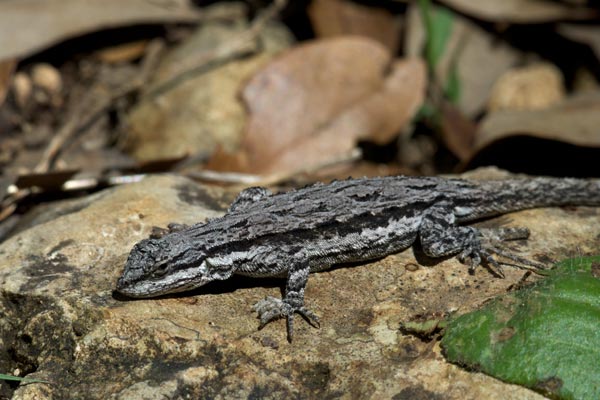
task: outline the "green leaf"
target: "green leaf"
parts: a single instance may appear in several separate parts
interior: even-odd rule
[[[445,8],[437,7],[432,11],[430,0],[419,0],[419,6],[426,33],[425,56],[430,70],[434,70],[445,50],[447,42],[451,34],[453,22],[453,16],[452,12]]]
[[[600,261],[600,255],[597,256],[581,257],[577,258],[567,259],[557,263],[555,268],[549,271],[548,270],[549,274],[561,274],[573,272],[592,272],[593,265],[597,266]]]
[[[438,109],[428,103],[424,103],[421,107],[416,114],[414,118],[415,121],[423,120],[427,120],[438,121],[440,117]]]
[[[25,383],[50,383],[48,382],[43,380],[28,378],[4,374],[0,374],[0,380],[13,381],[19,381]]]
[[[446,97],[454,104],[457,104],[460,98],[461,92],[461,86],[460,79],[458,75],[458,69],[457,64],[454,60],[448,73],[448,75],[445,90]]]
[[[419,8],[426,35],[424,53],[427,63],[430,75],[433,75],[436,68],[447,47],[448,40],[451,36],[454,19],[453,13],[448,9],[441,7],[436,7],[432,8],[430,0],[419,0]],[[449,100],[455,104],[458,102],[461,92],[461,84],[458,74],[457,61],[456,57],[453,57],[446,77],[446,83],[444,89],[444,93]]]
[[[600,399],[600,280],[595,274],[600,260],[600,256],[563,261],[544,279],[531,286],[499,297],[491,301],[481,310],[460,316],[449,322],[442,344],[447,357],[450,361],[471,367],[508,382],[523,385],[555,398],[564,399]]]

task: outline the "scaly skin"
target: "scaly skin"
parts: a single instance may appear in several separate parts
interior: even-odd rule
[[[500,275],[500,267],[493,254],[508,257],[524,265],[532,264],[505,251],[498,245],[498,241],[528,237],[528,230],[523,228],[506,228],[484,232],[463,223],[526,208],[567,205],[600,205],[600,181],[560,178],[513,179],[481,182],[430,177],[384,177],[376,178],[352,179],[317,185],[274,195],[264,188],[249,188],[241,193],[224,216],[188,227],[179,225],[164,237],[141,240],[131,251],[122,276],[117,283],[117,291],[132,297],[150,297],[193,289],[215,280],[224,280],[235,274],[257,277],[288,277],[284,299],[268,297],[255,305],[262,326],[277,318],[287,318],[288,336],[292,340],[294,313],[300,313],[316,326],[319,320],[314,313],[304,307],[304,290],[310,273],[328,268],[335,264],[368,260],[401,251],[419,240],[425,253],[433,258],[457,254],[461,260],[468,260],[472,269],[483,262],[493,266]]]

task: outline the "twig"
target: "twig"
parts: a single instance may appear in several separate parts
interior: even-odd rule
[[[315,165],[305,168],[301,168],[293,171],[271,174],[266,176],[256,184],[266,186],[273,185],[280,182],[284,182],[290,180],[294,177],[304,174],[310,174],[325,168],[354,162],[358,160],[362,157],[362,152],[359,148],[355,148],[347,153]]]
[[[352,162],[359,160],[362,154],[360,149],[356,148],[349,153],[342,155],[338,157],[307,168],[301,168],[296,170],[279,173],[275,173],[265,176],[258,175],[207,170],[197,171],[187,173],[186,175],[192,178],[215,182],[235,183],[245,185],[268,186],[273,185],[290,180],[295,177],[304,174],[309,174],[324,168]]]

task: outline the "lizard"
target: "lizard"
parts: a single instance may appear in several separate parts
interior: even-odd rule
[[[457,255],[460,261],[468,264],[471,272],[480,264],[488,265],[496,275],[503,276],[498,256],[513,260],[525,267],[543,268],[543,265],[523,259],[505,250],[501,245],[503,240],[525,239],[530,235],[527,228],[511,228],[479,229],[466,223],[523,209],[567,205],[600,206],[600,180],[567,178],[540,178],[474,181],[436,177],[391,177],[351,179],[324,184],[320,183],[287,192],[274,194],[262,187],[250,187],[241,192],[223,216],[189,226],[173,224],[164,236],[144,239],[134,245],[127,259],[123,273],[117,283],[117,291],[129,297],[145,298],[194,289],[215,280],[225,280],[236,274],[254,277],[287,277],[283,298],[267,297],[253,306],[260,320],[259,330],[275,319],[287,318],[287,340],[292,341],[294,315],[299,314],[313,326],[320,326],[319,317],[304,304],[304,293],[310,273],[325,270],[336,264],[367,261],[404,250],[419,241],[425,255],[436,258]]]

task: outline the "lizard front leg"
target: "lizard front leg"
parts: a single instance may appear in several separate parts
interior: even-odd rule
[[[297,313],[304,317],[312,326],[319,327],[319,317],[304,306],[304,292],[310,271],[310,267],[307,263],[293,262],[289,268],[284,299],[281,299],[269,296],[255,304],[253,308],[258,313],[260,320],[260,325],[259,329],[263,328],[268,322],[281,318],[287,318],[287,330],[288,340],[291,341],[293,336],[293,328],[294,314]]]
[[[532,266],[539,269],[544,268],[543,266],[512,254],[504,250],[500,244],[500,241],[520,239],[526,239],[529,235],[529,231],[525,228],[508,228],[486,229],[480,230],[474,227],[466,226],[457,226],[455,216],[443,202],[428,210],[423,217],[419,231],[420,240],[425,254],[432,257],[440,257],[457,254],[460,261],[469,260],[470,270],[472,271],[479,265],[483,259],[496,269],[492,271],[500,276],[504,276],[500,266],[492,254],[496,254],[510,259],[519,263],[519,267],[527,269],[526,266]]]

